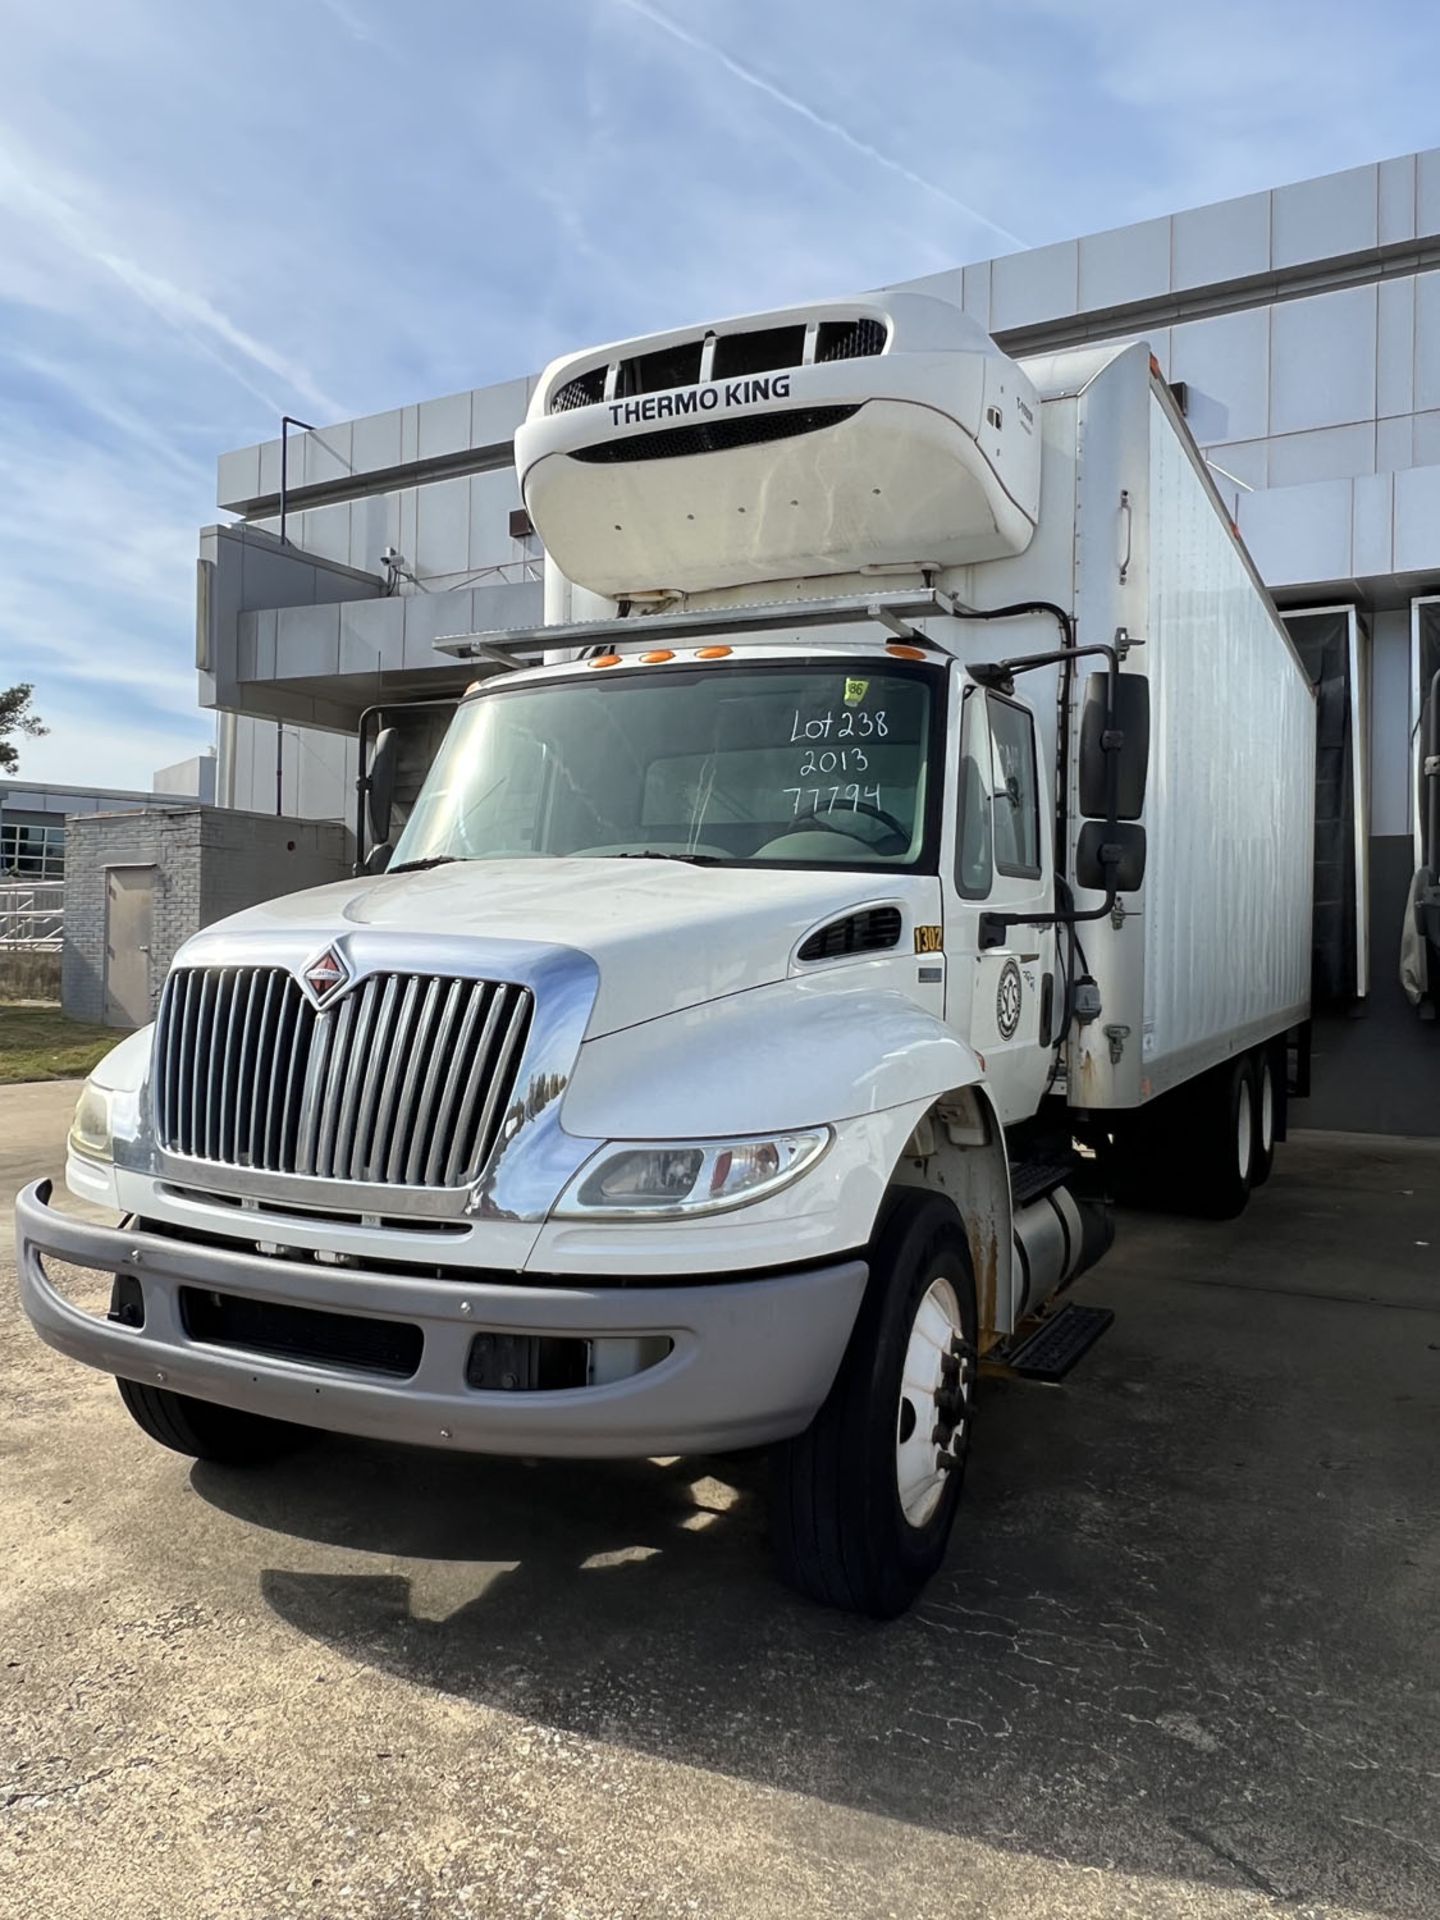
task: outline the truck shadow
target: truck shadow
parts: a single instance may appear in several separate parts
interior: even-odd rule
[[[291,1540],[287,1562],[261,1572],[264,1601],[300,1633],[374,1669],[556,1729],[1050,1859],[1199,1882],[1285,1901],[1324,1898],[1407,1919],[1440,1910],[1434,1765],[1401,1646],[1362,1633],[1328,1598],[1329,1545],[1316,1528],[1308,1485],[1276,1498],[1273,1480],[1297,1463],[1267,1455],[1270,1418],[1200,1364],[1153,1360],[1116,1340],[1087,1362],[1082,1386],[1058,1390],[992,1383],[964,1509],[947,1566],[909,1617],[885,1626],[812,1609],[776,1584],[764,1549],[764,1460],[537,1464],[439,1455],[326,1439],[294,1462],[256,1477],[197,1466],[192,1482],[208,1502]],[[386,1557],[375,1571],[354,1571],[354,1552]]]

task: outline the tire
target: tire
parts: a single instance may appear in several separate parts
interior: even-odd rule
[[[134,1420],[147,1436],[173,1451],[207,1462],[232,1466],[263,1465],[299,1447],[307,1437],[304,1430],[276,1420],[189,1397],[166,1389],[117,1378],[120,1397]]]
[[[1187,1114],[1181,1149],[1183,1155],[1182,1200],[1184,1210],[1204,1218],[1219,1220],[1236,1218],[1246,1207],[1250,1192],[1255,1140],[1255,1080],[1249,1056],[1242,1056],[1205,1074],[1196,1084]]]
[[[1256,1050],[1252,1057],[1254,1110],[1254,1133],[1250,1172],[1251,1191],[1265,1184],[1273,1169],[1276,1138],[1283,1108],[1283,1093],[1277,1081],[1274,1052],[1267,1046]]]
[[[821,1604],[885,1620],[907,1609],[941,1564],[958,1506],[970,1442],[978,1358],[978,1321],[974,1280],[965,1234],[952,1203],[934,1195],[906,1192],[890,1206],[871,1245],[870,1280],[833,1388],[809,1429],[772,1452],[771,1531],[781,1574],[789,1585]],[[902,1395],[904,1379],[933,1372],[933,1387]]]
[[[1252,1185],[1256,1154],[1257,1083],[1252,1055],[1244,1055],[1213,1069],[1142,1110],[1141,1118],[1117,1131],[1107,1162],[1107,1183],[1121,1205],[1216,1220],[1236,1217],[1245,1208]]]

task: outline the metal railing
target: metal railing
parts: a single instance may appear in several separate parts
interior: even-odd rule
[[[62,946],[65,889],[63,881],[27,881],[0,877],[0,952],[59,953]]]

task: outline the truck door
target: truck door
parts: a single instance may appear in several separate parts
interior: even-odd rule
[[[1033,714],[1022,702],[970,685],[963,694],[951,906],[947,914],[947,1018],[983,1054],[1001,1117],[1008,1125],[1032,1115],[1043,1096],[1051,1066],[1048,1032],[1042,1032],[1042,1017],[1052,1022],[1054,931],[1049,925],[1007,927],[1002,945],[981,951],[979,933],[982,912],[1050,914],[1053,856],[1044,823],[1052,817],[1041,773]]]

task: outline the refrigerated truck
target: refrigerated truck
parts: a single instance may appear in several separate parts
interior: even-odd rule
[[[596,1457],[772,1450],[772,1532],[784,1575],[819,1601],[884,1616],[905,1608],[941,1560],[960,1497],[980,1366],[1073,1340],[1051,1303],[1109,1244],[1108,1194],[1130,1186],[1209,1215],[1233,1215],[1267,1173],[1283,1119],[1286,1047],[1308,1017],[1314,717],[1310,686],[1146,346],[1087,347],[1017,364],[947,302],[896,292],[682,330],[569,356],[543,375],[515,447],[524,500],[548,551],[546,626],[440,642],[477,672],[393,850],[384,738],[366,775],[375,872],[248,910],[201,933],[177,954],[154,1026],[121,1043],[84,1088],[69,1143],[68,1185],[124,1216],[114,1228],[57,1213],[42,1182],[17,1201],[22,1297],[44,1340],[113,1376],[144,1431],[185,1454],[240,1463],[266,1458],[310,1427],[476,1453]],[[108,1315],[66,1297],[74,1268],[114,1276]]]

